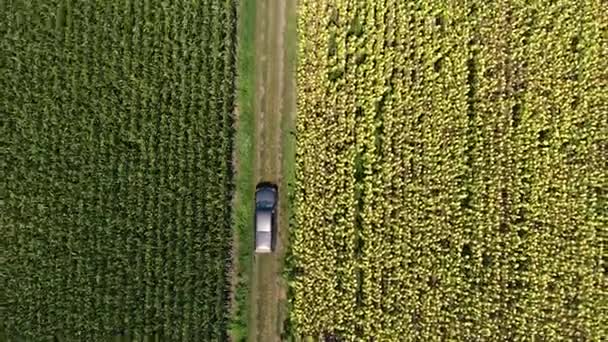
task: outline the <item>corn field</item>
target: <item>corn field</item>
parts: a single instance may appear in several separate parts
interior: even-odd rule
[[[298,23],[299,45],[297,75],[298,97],[295,214],[292,236],[294,266],[292,322],[299,336],[353,341],[539,340],[597,341],[608,336],[608,260],[606,246],[608,235],[608,57],[608,4],[601,0],[507,1],[300,0]]]
[[[228,272],[230,253],[230,169],[233,101],[235,11],[233,1],[0,1],[0,194],[0,239],[2,322],[0,328],[6,335],[31,341],[103,341],[117,335],[139,340],[144,336],[173,341],[226,340]]]

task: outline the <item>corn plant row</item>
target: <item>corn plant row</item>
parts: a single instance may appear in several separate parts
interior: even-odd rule
[[[236,23],[232,1],[104,1],[81,3],[48,0],[23,3],[5,2],[0,5],[0,92],[2,173],[1,230],[3,270],[3,333],[11,338],[39,341],[56,339],[102,341],[123,335],[129,339],[156,338],[173,341],[226,340],[227,321],[227,275],[231,234],[229,222],[230,171],[234,68],[234,30]]]

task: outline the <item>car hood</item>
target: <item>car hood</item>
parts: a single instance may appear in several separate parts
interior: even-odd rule
[[[256,192],[256,203],[258,206],[267,207],[273,207],[275,204],[276,198],[276,194],[274,190],[269,188],[263,188],[265,189],[261,189]]]

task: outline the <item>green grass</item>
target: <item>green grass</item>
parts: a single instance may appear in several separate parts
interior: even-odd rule
[[[235,179],[234,227],[238,248],[237,281],[235,297],[236,304],[231,323],[231,334],[234,341],[244,341],[247,337],[250,310],[249,305],[250,281],[252,276],[253,262],[253,227],[252,214],[253,210],[255,182],[254,177],[255,130],[254,109],[255,81],[255,21],[256,11],[255,0],[245,0],[240,3],[238,11],[237,74],[237,92],[238,123],[235,141],[237,164]]]
[[[285,195],[280,199],[283,206],[282,212],[286,212],[286,214],[289,230],[295,224],[293,214],[293,199],[295,188],[295,150],[296,146],[295,135],[295,118],[297,114],[297,110],[295,102],[296,90],[291,88],[291,93],[286,96],[286,103],[290,103],[287,108],[292,113],[285,113],[285,117],[282,121],[282,176],[283,174],[281,188],[288,190],[281,193]],[[295,73],[297,60],[297,10],[290,7],[291,11],[287,15],[285,38],[286,60],[285,71],[288,75],[288,79],[295,77]],[[292,308],[291,301],[292,295],[289,283],[293,280],[292,271],[293,267],[292,262],[290,243],[288,243],[284,255],[282,276],[287,285],[288,297],[286,302],[281,304],[286,313],[283,324],[283,339],[292,339],[291,320],[289,316]],[[290,102],[293,100],[293,108]]]

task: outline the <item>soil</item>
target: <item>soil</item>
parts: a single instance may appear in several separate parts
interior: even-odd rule
[[[279,199],[284,202],[287,197],[282,186],[283,128],[292,126],[285,124],[284,120],[293,121],[293,79],[292,70],[286,70],[286,60],[287,56],[285,40],[286,28],[286,19],[295,7],[294,0],[261,0],[257,3],[256,26],[256,100],[255,104],[256,122],[256,182],[271,182],[279,186]],[[288,231],[286,209],[285,203],[279,203],[277,215],[277,239],[275,253],[254,255],[254,270],[251,289],[251,316],[249,340],[267,342],[280,341],[286,310],[286,284],[282,278],[283,260]]]

